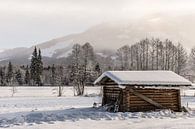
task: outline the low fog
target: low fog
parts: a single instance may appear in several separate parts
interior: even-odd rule
[[[187,2],[184,0],[124,0],[77,0],[14,0],[0,0],[0,34],[1,36],[0,41],[1,49],[13,48],[18,47],[27,47],[47,41],[51,39],[60,37],[75,33],[80,33],[85,31],[89,29],[94,26],[101,24],[118,23],[114,25],[121,24],[118,26],[132,26],[133,28],[137,27],[136,30],[143,29],[147,28],[143,33],[146,31],[152,32],[155,28],[154,36],[167,37],[171,29],[171,38],[183,43],[187,47],[192,47],[194,40],[193,35],[194,31],[193,29],[195,24],[194,19],[195,5],[195,1],[191,0]],[[113,44],[113,45],[118,47],[121,43]],[[140,23],[140,26],[137,24],[134,23]],[[147,24],[151,21],[150,25]],[[147,36],[148,34],[143,35]],[[159,32],[155,31],[159,30]]]

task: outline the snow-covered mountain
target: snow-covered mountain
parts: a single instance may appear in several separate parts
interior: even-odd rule
[[[0,49],[0,53],[5,51],[5,49]]]
[[[38,44],[37,47],[41,49],[46,62],[49,60],[52,60],[49,62],[53,62],[62,58],[66,57],[70,54],[72,50],[72,46],[76,43],[83,44],[87,42],[91,43],[94,47],[97,53],[97,54],[101,55],[106,56],[105,50],[115,51],[115,50],[123,45],[128,44],[133,44],[142,39],[147,37],[149,38],[154,37],[158,37],[162,39],[168,38],[173,41],[177,43],[177,42],[181,42],[187,49],[191,48],[194,44],[195,40],[194,35],[195,31],[194,26],[195,28],[195,15],[186,15],[174,17],[161,15],[154,16],[146,17],[139,19],[129,20],[124,22],[122,21],[116,22],[104,23],[94,26],[90,28],[84,32],[70,35],[59,38],[54,39],[43,43]],[[15,63],[21,64],[25,64],[28,62],[32,52],[35,46],[33,46],[29,48],[17,48],[9,50],[0,50],[0,63],[4,63],[9,60]]]

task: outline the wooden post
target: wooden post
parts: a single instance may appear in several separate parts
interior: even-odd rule
[[[177,95],[178,99],[177,97],[178,101],[178,111],[181,112],[182,111],[181,106],[181,99],[180,90],[177,91]]]
[[[106,105],[105,104],[105,89],[103,85],[102,92],[102,106]]]
[[[120,89],[120,92],[118,98],[119,111],[122,111],[123,109],[123,103],[122,105],[123,101],[123,89]]]

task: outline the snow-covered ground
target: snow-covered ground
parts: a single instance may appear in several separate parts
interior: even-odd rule
[[[15,87],[15,90],[14,97],[57,97],[58,95],[58,87]],[[12,97],[13,87],[0,87],[0,98],[11,97]],[[85,95],[94,95],[92,94],[96,95],[100,93],[100,87],[86,87],[85,90],[86,88],[85,93]],[[73,87],[63,87],[63,92],[62,90],[63,97],[69,97],[74,95],[74,92]]]
[[[100,87],[88,87],[85,92],[87,97],[73,97],[73,89],[69,87],[64,88],[63,97],[57,98],[57,88],[53,87],[16,87],[17,91],[14,95],[14,97],[11,97],[12,88],[2,87],[0,89],[0,128],[17,129],[71,129],[92,129],[90,128],[99,129],[125,129],[129,128],[138,129],[195,129],[195,111],[191,111],[190,113],[174,113],[168,110],[154,112],[150,112],[124,113],[112,113],[106,112],[101,108],[92,108],[93,102],[101,103],[101,97],[95,95],[100,94]],[[182,97],[182,104],[194,108],[195,106],[195,99],[194,95],[195,91],[184,91],[181,93],[185,93],[185,97]]]

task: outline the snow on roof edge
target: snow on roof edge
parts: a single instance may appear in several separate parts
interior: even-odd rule
[[[157,71],[108,71],[103,73],[94,83],[94,85],[98,84],[98,82],[100,82],[103,78],[107,76],[108,77],[111,79],[119,85],[142,85],[149,86],[153,85],[170,86],[192,86],[192,83],[188,80],[181,76],[171,71],[155,70]],[[166,81],[162,82],[152,81],[148,82],[150,81],[141,81],[137,80],[131,81],[133,80],[129,81],[126,81],[122,80],[113,74],[114,73],[118,73],[116,72],[123,73],[134,72],[138,73],[140,72],[144,73],[151,72],[156,73],[154,72],[158,73],[163,72],[168,74],[172,74],[173,77],[173,75],[177,78],[179,78],[183,81]]]
[[[115,76],[111,76],[113,75],[109,72],[111,71],[106,71],[108,72],[104,72],[96,81],[95,79],[94,85],[98,83],[100,81],[105,77],[106,77],[106,76],[110,78],[117,83],[120,84],[121,80]]]

